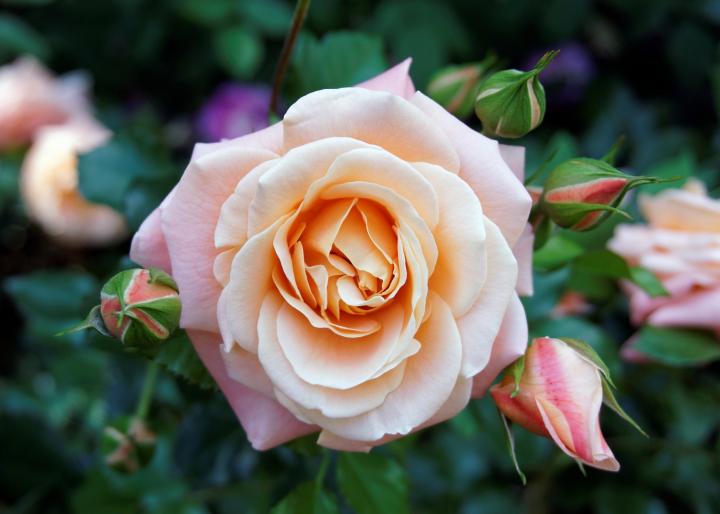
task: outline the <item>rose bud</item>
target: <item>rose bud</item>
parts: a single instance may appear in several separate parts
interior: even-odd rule
[[[520,138],[536,128],[543,120],[546,108],[546,102],[544,89],[538,78],[539,74],[553,59],[558,51],[552,51],[545,54],[532,69],[526,72],[513,69],[500,71],[487,78],[480,86],[478,94],[475,100],[475,113],[482,123],[484,133],[491,137]]]
[[[427,87],[428,95],[447,110],[460,118],[467,118],[471,113],[481,80],[498,59],[493,55],[489,55],[483,61],[456,66],[449,66],[438,71],[431,79]]]
[[[660,180],[652,177],[634,176],[623,173],[604,161],[586,158],[575,158],[561,163],[548,176],[541,201],[541,209],[559,226],[578,231],[585,231],[596,227],[614,212],[630,217],[617,207],[629,190],[644,184],[655,183]]]
[[[116,470],[129,473],[136,471],[150,462],[154,453],[156,437],[143,420],[136,418],[122,418],[116,422],[104,428],[100,447],[106,464]]]
[[[524,368],[506,374],[501,382],[489,390],[497,406],[504,416],[531,432],[550,438],[568,455],[584,464],[608,471],[619,471],[619,465],[601,433],[599,421],[599,414],[604,392],[603,375],[604,371],[599,363],[588,358],[588,354],[577,350],[579,343],[545,337],[534,340],[524,357]]]
[[[181,305],[176,284],[168,274],[159,270],[134,269],[120,272],[110,279],[102,288],[100,311],[105,327],[109,333],[131,348],[135,348],[145,353],[152,353],[157,347],[158,343],[168,338],[178,326],[181,312]]]

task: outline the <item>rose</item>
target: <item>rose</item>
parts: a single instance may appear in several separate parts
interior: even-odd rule
[[[603,399],[603,387],[600,369],[565,342],[559,339],[544,337],[534,340],[527,352],[521,377],[517,387],[512,374],[506,374],[502,381],[491,388],[490,392],[496,404],[504,415],[527,430],[552,439],[566,454],[587,465],[609,471],[618,471],[619,465],[600,431],[599,414]]]
[[[32,58],[25,57],[0,68],[0,125],[0,149],[29,142],[40,127],[48,125],[61,124],[73,118],[89,118],[89,108],[86,97],[87,91],[87,79],[79,74],[72,74],[56,80],[42,65]]]
[[[118,242],[126,236],[127,230],[123,217],[108,206],[91,203],[82,196],[78,189],[77,155],[105,143],[110,133],[96,122],[89,120],[75,121],[66,125],[43,128],[38,134],[22,165],[20,182],[22,199],[28,216],[37,223],[50,235],[65,244],[76,246],[99,246]]]
[[[345,450],[366,450],[389,439],[453,416],[466,405],[472,393],[481,395],[501,369],[524,352],[527,335],[526,319],[515,290],[529,293],[532,238],[527,223],[531,200],[515,173],[521,171],[522,149],[501,146],[473,131],[411,87],[407,61],[359,87],[315,92],[296,101],[280,124],[236,140],[197,146],[187,170],[175,189],[145,222],[133,240],[131,256],[137,262],[171,271],[178,285],[183,306],[181,321],[205,363],[227,397],[256,449],[267,448],[320,429],[319,444]]]
[[[653,197],[641,195],[639,199],[640,208],[649,225],[621,225],[616,228],[614,235],[608,244],[609,248],[624,257],[630,264],[641,266],[653,272],[659,277],[670,296],[652,298],[638,287],[628,283],[622,284],[629,296],[632,321],[636,324],[646,323],[661,326],[700,328],[713,330],[720,335],[720,225],[720,201],[708,197],[703,184],[696,180],[690,180],[683,189],[667,189]],[[628,357],[634,357],[634,352],[627,345],[623,353]]]

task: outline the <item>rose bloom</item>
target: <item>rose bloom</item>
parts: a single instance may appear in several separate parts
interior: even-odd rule
[[[282,122],[254,134],[221,143],[197,145],[180,183],[143,225],[133,240],[131,255],[136,262],[169,270],[178,284],[183,306],[181,324],[238,416],[255,448],[265,449],[308,433],[320,431],[318,443],[331,448],[360,451],[456,415],[474,394],[481,395],[500,371],[525,351],[528,325],[517,293],[530,293],[532,236],[527,224],[531,201],[521,182],[522,149],[501,146],[470,129],[411,86],[407,61],[358,87],[317,91],[302,98],[289,108]]]
[[[27,143],[42,126],[60,124],[78,116],[85,116],[89,109],[86,97],[88,86],[85,76],[75,73],[56,80],[36,59],[25,57],[0,68],[0,142],[0,149]]]
[[[720,201],[708,197],[704,186],[699,180],[691,180],[681,189],[667,189],[654,196],[641,195],[639,199],[640,210],[649,224],[619,225],[608,245],[610,249],[624,257],[630,264],[641,266],[653,272],[659,277],[671,296],[652,298],[634,284],[624,283],[623,286],[629,296],[632,321],[639,325],[644,323],[659,326],[697,328],[714,330],[720,338]],[[632,357],[633,351],[626,346],[626,356]]]
[[[43,128],[37,135],[35,141],[26,155],[21,169],[20,182],[21,194],[27,215],[42,227],[45,232],[62,243],[72,246],[98,246],[120,242],[127,234],[127,228],[123,217],[110,207],[89,202],[81,194],[78,189],[77,155],[89,151],[102,144],[109,138],[110,134],[106,129],[90,118],[63,125]]]
[[[500,383],[491,388],[491,394],[496,404],[504,415],[527,430],[552,439],[566,454],[587,465],[609,471],[619,471],[619,465],[600,430],[599,415],[603,399],[603,391],[601,373],[597,366],[582,356],[562,340],[546,337],[534,339],[525,357],[525,365],[519,384],[519,392],[513,397],[516,386],[513,377],[507,374]]]

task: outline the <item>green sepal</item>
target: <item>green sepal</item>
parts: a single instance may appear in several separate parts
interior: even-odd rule
[[[603,391],[603,403],[615,412],[643,435],[649,437],[647,433],[625,412],[617,401],[612,390],[613,385],[604,379],[602,383]]]
[[[571,338],[567,338],[561,337],[560,340],[566,343],[566,344],[583,358],[589,362],[599,370],[602,376],[603,380],[608,382],[613,388],[615,387],[610,374],[610,370],[591,345],[583,341]]]
[[[56,337],[59,337],[84,330],[89,328],[94,329],[101,334],[108,337],[113,337],[108,331],[102,318],[100,311],[100,305],[95,305],[89,312],[86,318],[81,322],[55,334]]]
[[[520,390],[520,382],[524,371],[525,365],[525,354],[517,359],[505,369],[505,373],[509,375],[513,378],[514,388],[510,395],[511,398],[515,398]]]
[[[149,276],[149,282],[167,286],[173,289],[177,292],[178,291],[178,287],[175,281],[169,274],[162,270],[157,268],[148,268]]]
[[[620,135],[618,138],[601,160],[607,163],[612,166],[614,166],[617,158],[617,156],[624,145],[626,139],[625,135]]]
[[[527,480],[526,476],[521,469],[516,454],[514,438],[510,427],[506,417],[502,412],[498,411],[503,423],[505,429],[506,441],[506,446],[517,473],[523,485],[527,485]]]

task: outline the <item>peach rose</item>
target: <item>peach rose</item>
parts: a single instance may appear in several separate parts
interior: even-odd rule
[[[358,87],[318,91],[301,98],[288,110],[282,122],[254,134],[221,143],[197,145],[188,167],[177,187],[143,225],[132,242],[131,257],[140,264],[170,270],[178,284],[183,307],[181,323],[235,411],[255,448],[265,449],[310,432],[320,431],[319,444],[338,449],[363,450],[457,414],[474,394],[482,394],[498,373],[526,349],[526,318],[516,290],[529,293],[532,235],[526,225],[531,201],[518,176],[522,168],[522,148],[503,147],[467,127],[411,86],[407,61]]]
[[[87,100],[87,81],[84,76],[74,73],[56,80],[36,59],[25,57],[0,68],[0,149],[29,142],[38,130],[43,126],[60,124],[77,117],[87,118],[89,111]]]
[[[110,244],[120,241],[127,235],[127,228],[123,217],[108,206],[91,203],[84,199],[78,190],[77,154],[89,151],[105,142],[109,136],[109,132],[95,121],[86,120],[63,125],[43,128],[37,135],[35,141],[25,157],[21,171],[20,184],[22,198],[28,216],[37,223],[51,236],[67,245],[80,246],[96,246]]]
[[[632,321],[637,324],[647,323],[658,326],[702,328],[716,331],[720,336],[720,201],[708,197],[704,186],[699,180],[690,180],[683,189],[667,189],[652,197],[641,194],[639,200],[640,208],[649,225],[619,225],[608,245],[610,249],[624,257],[629,263],[647,268],[658,276],[669,293],[669,297],[652,298],[639,288],[631,284],[622,284],[629,296]]]
[[[529,431],[550,438],[568,455],[587,465],[609,471],[619,471],[619,465],[601,432],[599,421],[599,414],[603,399],[602,374],[597,366],[582,356],[562,340],[546,337],[534,339],[527,352],[524,369],[520,380],[518,393],[513,396],[516,387],[513,377],[507,374],[500,383],[492,387],[490,392],[497,406],[505,416]]]

